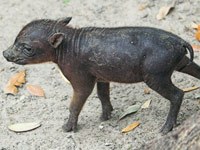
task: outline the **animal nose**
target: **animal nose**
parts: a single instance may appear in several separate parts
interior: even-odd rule
[[[5,60],[11,61],[11,59],[12,59],[6,49],[4,52],[3,50],[3,56],[7,59]]]
[[[6,58],[8,58],[8,53],[5,51],[3,51],[3,56]]]

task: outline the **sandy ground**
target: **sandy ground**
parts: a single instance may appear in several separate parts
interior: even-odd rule
[[[76,133],[64,133],[61,128],[64,120],[68,118],[69,113],[68,108],[72,92],[71,85],[64,82],[59,73],[55,64],[46,64],[27,66],[19,66],[12,63],[8,63],[2,56],[2,51],[12,44],[18,32],[24,25],[32,20],[40,18],[48,18],[55,19],[67,16],[72,16],[73,18],[69,25],[76,27],[91,26],[111,27],[112,26],[147,26],[158,27],[172,32],[180,36],[192,44],[198,44],[194,37],[194,31],[189,27],[192,21],[200,22],[200,11],[199,6],[200,0],[190,1],[192,0],[180,0],[172,13],[168,15],[166,19],[158,22],[155,17],[160,7],[170,3],[168,0],[163,1],[153,0],[86,0],[72,0],[65,4],[62,0],[36,0],[32,1],[28,0],[1,0],[0,3],[0,114],[0,149],[19,150],[41,149],[42,150],[49,149],[90,150],[109,150],[113,149],[118,150],[137,149],[143,144],[148,142],[158,136],[162,136],[158,132],[165,121],[169,108],[169,102],[154,92],[153,91],[148,95],[144,94],[144,89],[146,85],[142,83],[136,84],[123,84],[111,83],[111,99],[114,109],[111,120],[102,123],[99,119],[101,112],[101,106],[96,94],[96,90],[91,94],[80,115],[78,125],[79,131]],[[14,96],[5,94],[3,90],[9,78],[17,72],[24,69],[27,69],[27,83],[34,84],[39,84],[46,91],[46,98],[40,98],[30,95],[26,90],[25,86],[21,88],[18,94]],[[178,118],[178,123],[182,122],[194,113],[199,110],[200,106],[198,98],[199,94],[199,89],[198,90],[185,94],[183,103]],[[22,133],[15,133],[8,130],[7,126],[13,123],[22,122],[31,122],[34,121],[41,121],[42,126],[34,131]],[[172,77],[175,84],[181,88],[189,87],[200,84],[199,80],[183,74],[178,73],[174,73]],[[139,111],[135,114],[129,116],[118,122],[119,115],[129,106],[133,104],[141,104],[150,99],[152,100],[150,107]],[[140,120],[141,125],[130,133],[124,134],[120,132],[122,128],[136,120]],[[142,11],[138,10],[138,5],[144,3],[148,3],[148,7]],[[195,53],[195,61],[200,64],[200,57],[199,53]]]

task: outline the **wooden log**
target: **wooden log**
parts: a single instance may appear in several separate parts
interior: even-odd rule
[[[199,111],[193,115],[172,131],[166,135],[157,137],[157,138],[146,144],[142,145],[143,146],[138,149],[145,150],[200,150],[200,111]]]

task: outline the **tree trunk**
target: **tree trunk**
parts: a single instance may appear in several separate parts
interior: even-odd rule
[[[149,143],[146,144],[141,147],[140,149],[145,150],[200,150],[200,111],[197,112],[197,113],[193,115],[189,118],[182,124],[171,132],[166,135],[155,139]]]

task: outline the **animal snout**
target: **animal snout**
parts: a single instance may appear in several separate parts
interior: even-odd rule
[[[5,51],[3,51],[3,56],[6,58],[8,58],[8,53]]]
[[[9,52],[7,51],[9,50],[5,50],[4,52],[3,50],[3,56],[7,59],[5,60],[10,61],[14,58],[11,57]]]

